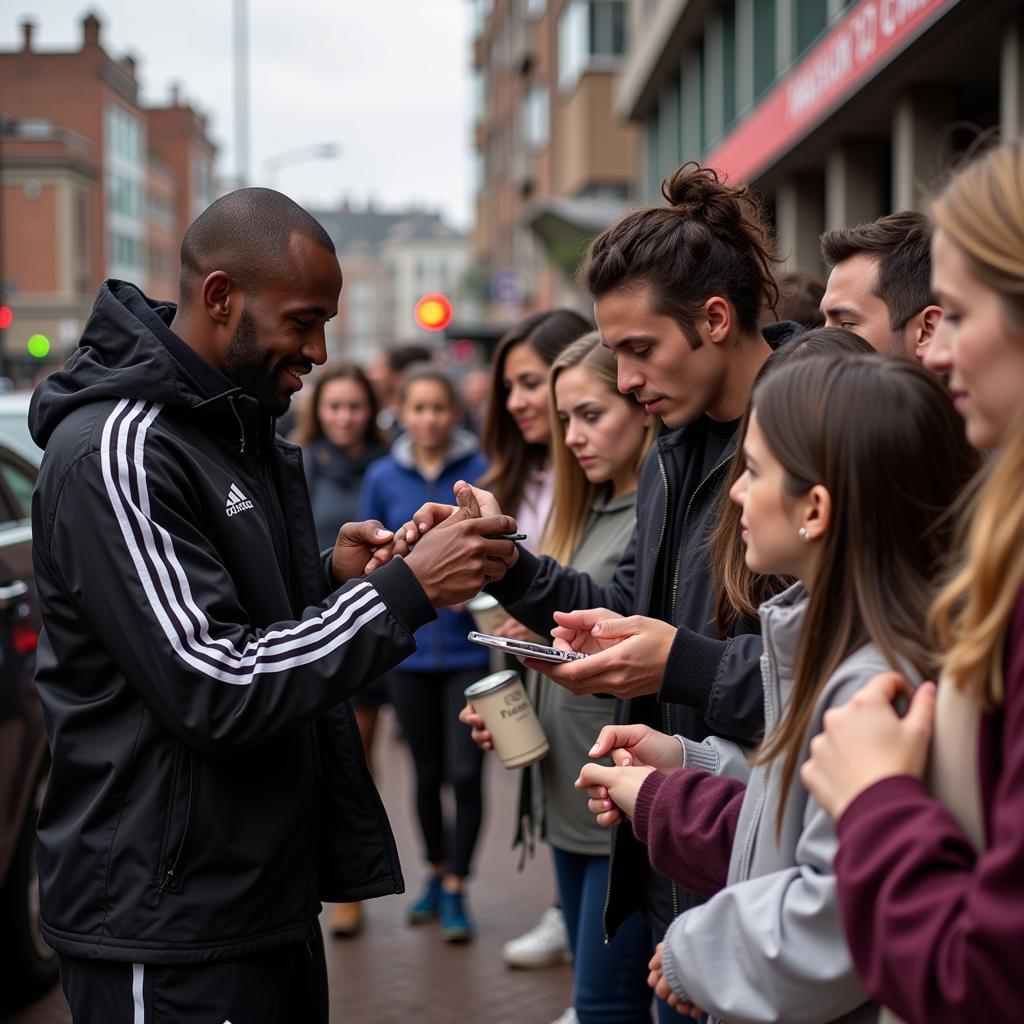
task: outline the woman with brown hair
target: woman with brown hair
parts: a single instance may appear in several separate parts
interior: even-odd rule
[[[843,922],[857,968],[869,993],[908,1022],[1016,1022],[1022,1018],[1021,977],[1024,970],[1024,306],[1024,142],[1004,143],[954,176],[933,205],[933,286],[945,313],[928,359],[950,365],[950,386],[973,446],[994,452],[973,495],[953,573],[930,613],[944,669],[937,696],[930,684],[920,688],[902,720],[891,705],[904,683],[890,674],[873,681],[854,703],[831,716],[801,773],[806,784],[836,820],[839,848],[835,863]]]
[[[646,965],[652,945],[648,926],[638,913],[606,942],[600,922],[608,880],[608,838],[587,813],[572,785],[573,774],[601,728],[612,721],[615,703],[592,695],[575,696],[535,672],[528,673],[527,686],[551,749],[544,759],[521,773],[518,840],[531,848],[538,825],[553,854],[558,892],[566,923],[574,967],[573,1009],[559,1019],[589,1024],[611,1020],[618,1024],[649,1023],[651,994],[646,985]],[[550,375],[555,499],[541,543],[543,553],[600,581],[609,579],[634,530],[636,491],[640,466],[657,433],[657,423],[632,396],[623,396],[617,389],[615,356],[601,344],[599,333],[593,331],[569,345],[554,361]],[[473,738],[487,750],[492,744],[482,720],[468,705],[459,717],[474,729]]]
[[[906,360],[839,355],[791,361],[756,385],[743,453],[744,470],[729,494],[743,508],[740,524],[750,570],[793,578],[798,582],[760,607],[766,736],[751,765],[732,760],[733,779],[688,768],[690,745],[685,748],[683,769],[666,776],[652,767],[584,767],[579,785],[591,789],[591,810],[605,816],[614,806],[631,818],[655,868],[709,898],[673,921],[651,964],[651,986],[679,1010],[724,1021],[874,1022],[877,1015],[857,977],[843,933],[831,864],[837,841],[827,814],[800,784],[797,771],[828,710],[846,703],[880,671],[896,668],[919,681],[934,669],[924,625],[937,565],[948,549],[951,529],[947,512],[977,466],[946,392],[930,374]]]

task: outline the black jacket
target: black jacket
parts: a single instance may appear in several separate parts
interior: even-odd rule
[[[44,936],[58,951],[82,957],[154,963],[184,963],[234,957],[309,938],[322,900],[350,900],[403,890],[397,855],[383,806],[368,774],[347,698],[414,650],[412,631],[435,614],[417,579],[400,560],[339,588],[317,546],[299,450],[275,435],[273,421],[166,328],[174,307],[154,305],[130,284],[104,284],[77,351],[35,392],[30,413],[31,431],[45,453],[33,503],[34,556],[44,622],[36,674],[51,743],[52,769],[39,823],[39,872]]]
[[[652,716],[651,699],[618,702],[616,722],[646,721],[666,732],[700,740],[712,733],[750,744],[760,738],[763,727],[763,695],[760,671],[761,642],[756,623],[744,622],[734,636],[722,638],[714,624],[714,592],[706,544],[722,497],[722,485],[736,444],[732,440],[710,472],[702,477],[693,462],[703,454],[703,421],[661,436],[642,466],[637,495],[637,528],[610,583],[598,586],[588,576],[521,549],[518,561],[501,582],[489,588],[511,615],[544,636],[552,628],[553,611],[605,607],[624,615],[661,613],[678,628],[658,695],[660,706]],[[643,908],[655,929],[663,930],[676,915],[699,900],[666,882],[653,906],[649,894],[647,852],[628,826],[614,829],[605,928],[610,936],[633,911]],[[670,551],[669,593],[658,592],[657,569],[672,509],[676,514],[677,551]],[[762,332],[774,349],[802,330],[797,324],[786,322],[766,326]],[[682,493],[682,482],[698,480],[689,494]]]

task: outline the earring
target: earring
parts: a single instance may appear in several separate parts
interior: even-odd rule
[[[808,532],[805,527],[801,527],[798,532],[800,539],[805,541],[809,539],[808,536]]]

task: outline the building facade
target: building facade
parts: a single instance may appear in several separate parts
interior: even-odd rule
[[[174,101],[170,107],[150,111],[141,105],[134,57],[114,58],[102,47],[100,19],[91,14],[83,18],[80,48],[70,51],[46,51],[35,48],[33,22],[23,21],[21,49],[0,53],[0,261],[0,302],[11,307],[14,322],[0,333],[0,376],[31,377],[39,368],[25,350],[28,337],[44,336],[50,344],[50,362],[62,362],[78,337],[100,283],[108,277],[130,280],[163,299],[177,295],[178,247],[184,227],[212,198],[212,163],[215,151],[202,118],[190,107]]]
[[[1024,122],[1024,9],[1016,0],[639,0],[632,5],[630,48],[614,97],[618,113],[643,127],[643,163],[637,190],[651,202],[657,199],[662,178],[685,160],[695,159],[725,171],[733,180],[751,182],[764,196],[776,225],[781,253],[789,266],[821,271],[818,237],[823,230],[868,221],[893,210],[919,208],[948,167],[983,133],[999,129],[1006,138],[1020,136]]]
[[[475,111],[474,138],[477,168],[473,257],[478,295],[487,302],[492,320],[509,320],[526,311],[558,304],[586,305],[572,279],[587,239],[624,211],[636,173],[638,133],[612,111],[613,88],[628,44],[628,4],[623,0],[474,0],[476,22],[473,49]]]
[[[441,343],[441,335],[419,328],[413,315],[417,301],[427,294],[442,293],[451,299],[457,318],[474,320],[480,312],[465,287],[470,254],[466,237],[445,223],[439,214],[420,210],[382,211],[370,206],[357,209],[346,202],[336,209],[310,209],[311,214],[325,227],[335,244],[345,282],[340,296],[338,316],[328,324],[329,352],[367,365],[380,350],[411,342],[433,345]]]

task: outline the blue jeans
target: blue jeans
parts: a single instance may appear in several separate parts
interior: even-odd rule
[[[648,963],[652,954],[651,931],[639,913],[632,915],[618,930],[610,943],[604,943],[603,914],[608,882],[609,858],[572,853],[552,847],[558,889],[574,962],[574,1007],[580,1024],[650,1024],[651,989],[647,985]],[[683,1019],[672,1011],[679,1022]]]

